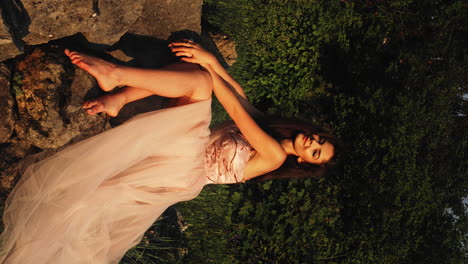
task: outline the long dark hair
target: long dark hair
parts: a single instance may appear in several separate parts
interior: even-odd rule
[[[292,119],[264,117],[260,120],[256,120],[259,125],[270,135],[278,141],[286,139],[294,140],[299,133],[302,133],[307,136],[317,135],[322,139],[331,143],[335,149],[335,153],[333,157],[329,162],[322,164],[299,163],[296,156],[290,155],[287,158],[280,168],[262,175],[253,178],[254,181],[262,181],[271,179],[292,178],[322,178],[329,167],[335,164],[338,150],[338,140],[332,135],[326,132],[321,128],[305,121]],[[224,129],[232,130],[237,128],[233,121],[227,121],[215,127],[214,131],[226,130]]]

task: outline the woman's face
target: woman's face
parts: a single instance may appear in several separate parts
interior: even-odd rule
[[[334,155],[334,146],[330,142],[323,138],[317,135],[307,136],[301,133],[296,136],[294,140],[294,148],[298,157],[298,162],[301,163],[307,162],[308,163],[319,164],[323,164],[328,162]]]

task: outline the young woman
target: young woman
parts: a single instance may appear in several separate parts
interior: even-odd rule
[[[3,216],[5,229],[0,238],[1,244],[0,263],[118,263],[126,251],[138,243],[145,232],[167,207],[178,202],[195,198],[205,185],[211,183],[237,183],[276,171],[284,163],[288,156],[294,156],[294,162],[315,164],[320,168],[334,156],[334,148],[331,138],[319,133],[312,127],[284,122],[272,123],[264,129],[258,125],[241,104],[245,97],[243,90],[227,73],[211,54],[192,42],[171,43],[170,48],[183,61],[157,70],[138,69],[115,65],[103,60],[75,52],[65,51],[73,63],[92,74],[104,91],[109,91],[118,86],[126,86],[115,92],[85,103],[84,107],[89,114],[104,112],[112,116],[117,115],[123,104],[154,94],[178,99],[175,107],[138,115],[122,125],[63,149],[51,156],[27,167],[20,181],[8,198]],[[212,90],[236,124],[215,131],[210,138],[211,98]]]

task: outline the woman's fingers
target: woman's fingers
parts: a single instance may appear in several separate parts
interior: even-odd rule
[[[180,60],[186,62],[190,63],[194,63],[195,60],[193,58],[189,57],[181,57]]]
[[[193,45],[194,44],[183,42],[173,42],[168,45],[170,47],[192,47]]]
[[[173,47],[172,49],[171,47],[172,52],[177,52],[181,51],[183,52],[187,52],[191,50],[192,50],[194,49],[183,47]]]
[[[190,42],[183,41],[179,41],[177,42],[172,42],[167,46],[172,47],[177,47],[175,46],[182,47],[180,46],[187,47],[198,47],[198,44],[195,43],[190,41]]]
[[[193,56],[193,54],[189,52],[180,51],[178,52],[173,53],[176,55],[174,56],[182,57],[180,56],[191,57]]]
[[[210,63],[212,55],[201,47],[199,44],[192,42],[184,42],[179,41],[177,42],[173,42],[168,45],[171,50],[175,56],[179,57],[181,61],[199,64],[205,64]]]

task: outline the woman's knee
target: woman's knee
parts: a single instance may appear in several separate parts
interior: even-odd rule
[[[187,84],[193,88],[192,96],[200,98],[200,97],[204,97],[208,98],[211,97],[212,89],[212,79],[210,73],[203,69],[200,65],[191,63],[181,62],[176,62],[165,67],[166,70],[176,71],[183,72],[189,81]]]

